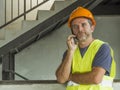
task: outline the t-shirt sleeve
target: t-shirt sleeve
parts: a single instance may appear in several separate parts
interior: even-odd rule
[[[110,52],[110,49],[108,45],[107,44],[103,44],[98,51],[95,56],[92,66],[95,67],[93,66],[98,66],[104,68],[106,71],[105,75],[109,75],[110,74],[110,70],[112,59]]]

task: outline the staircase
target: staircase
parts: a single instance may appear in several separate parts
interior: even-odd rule
[[[0,31],[0,47],[4,46],[5,45],[11,41],[18,37],[24,33],[28,31],[32,28],[41,23],[45,20],[54,15],[58,12],[72,3],[76,1],[77,0],[59,0],[53,1],[55,0],[51,0],[49,1],[43,5],[42,5],[38,8],[27,15],[27,20],[22,20],[21,18],[13,23],[4,28],[3,27]],[[49,8],[48,6],[49,4]]]
[[[49,25],[56,23],[53,16],[55,15],[55,16],[56,18],[56,16],[60,18],[58,21],[60,21],[62,17],[65,17],[66,15],[67,14],[63,15],[59,14],[56,13],[58,13],[64,9],[69,5],[77,1],[78,0],[70,0],[62,1],[58,0],[56,1],[55,1],[51,4],[49,9],[40,10],[40,8],[37,12],[36,18],[35,20],[30,17],[26,19],[30,19],[28,20],[23,20],[21,23],[21,20],[16,21],[16,22],[11,24],[11,26],[6,26],[8,27],[2,28],[1,32],[2,30],[2,35],[4,35],[4,39],[3,37],[0,41],[0,48],[1,46],[0,55],[0,62],[2,61],[3,64],[2,65],[0,64],[1,69],[0,70],[2,70],[0,74],[3,80],[7,79],[8,77],[8,80],[13,78],[11,78],[13,74],[9,77],[8,75],[10,75],[10,74],[6,72],[4,73],[2,72],[8,68],[9,70],[11,66],[10,64],[15,59],[9,58],[9,56],[9,54],[11,58],[11,54],[13,56],[14,56],[13,53],[14,55],[14,50],[19,52],[22,48],[24,48],[24,45],[28,45],[29,44],[33,41],[36,41],[36,35],[39,40],[39,35],[38,37],[39,32],[43,31],[43,32],[47,30],[46,25],[47,25],[47,28],[48,26],[50,30],[51,28],[51,26]],[[37,26],[38,28],[38,23],[39,25],[41,22],[40,29],[42,25],[43,28],[40,30],[35,27]],[[49,22],[46,22],[46,20],[50,18],[51,17],[52,17],[51,20],[48,20]],[[72,9],[67,11],[69,14]],[[42,24],[44,23],[48,23],[49,24],[44,25]],[[6,65],[6,61],[7,62],[9,63],[9,65]],[[50,22],[52,19],[53,21],[54,22]],[[17,26],[17,28],[15,27],[13,26]],[[66,11],[65,9],[64,12],[66,12]],[[58,15],[56,15],[54,14],[57,14]],[[32,28],[32,33],[31,31]],[[45,5],[44,7],[46,7]],[[54,26],[53,24],[52,26]],[[34,31],[33,29],[34,27]],[[21,47],[22,45],[23,47]],[[6,56],[7,54],[8,56]],[[13,59],[11,60],[9,59]],[[32,36],[34,37],[31,37]],[[10,62],[9,61],[10,60]]]

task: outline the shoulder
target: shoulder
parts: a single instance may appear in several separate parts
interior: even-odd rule
[[[93,62],[93,66],[99,66],[105,69],[106,70],[106,74],[108,74],[109,76],[111,63],[112,62],[112,58],[110,52],[110,46],[107,44],[106,43],[102,44],[102,45],[96,54],[96,55]]]
[[[102,57],[102,58],[111,57],[110,50],[110,48],[108,44],[104,43],[104,45],[103,43],[96,54],[96,56],[97,58]]]
[[[102,44],[98,52],[99,54],[99,52],[106,53],[110,52],[110,47],[107,43],[103,43],[105,44]]]

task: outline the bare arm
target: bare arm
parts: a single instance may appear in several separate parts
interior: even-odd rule
[[[58,68],[56,72],[57,81],[60,83],[66,83],[64,82],[68,81],[71,70],[72,58],[75,50],[77,46],[74,42],[73,39],[74,36],[72,35],[70,35],[67,40],[67,42],[68,48],[67,53],[63,61]]]
[[[70,80],[77,83],[82,84],[97,84],[101,82],[103,77],[105,73],[105,69],[104,69],[100,67],[93,67],[92,71],[90,72],[80,74],[82,73],[79,73],[71,74],[69,80]]]
[[[58,68],[56,72],[57,81],[60,83],[66,83],[64,82],[68,81],[71,70],[72,56],[72,52],[68,50],[67,53],[66,57],[65,58]]]

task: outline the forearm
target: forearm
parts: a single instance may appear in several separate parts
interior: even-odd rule
[[[93,84],[94,82],[93,83],[94,79],[93,81],[93,76],[92,76],[88,73],[81,74],[79,73],[74,73],[76,74],[71,74],[69,80],[79,84]]]
[[[96,68],[93,68],[91,72],[82,73],[78,73],[72,74],[70,75],[69,80],[70,80],[77,83],[82,84],[97,84],[101,82],[103,77],[105,73],[105,70],[104,69],[99,67],[94,67]]]
[[[74,42],[73,38],[77,36],[73,35],[69,35],[67,39],[67,44],[68,48],[66,56],[63,61],[59,67],[56,72],[57,81],[60,83],[66,83],[64,82],[68,81],[71,71],[71,67],[73,55],[75,51],[78,46],[78,42],[76,45]]]
[[[64,82],[68,81],[69,76],[71,71],[71,66],[72,60],[73,52],[72,52],[68,50],[67,53],[66,57],[65,58],[59,67],[56,72],[56,75],[58,82],[62,83],[66,83]]]

